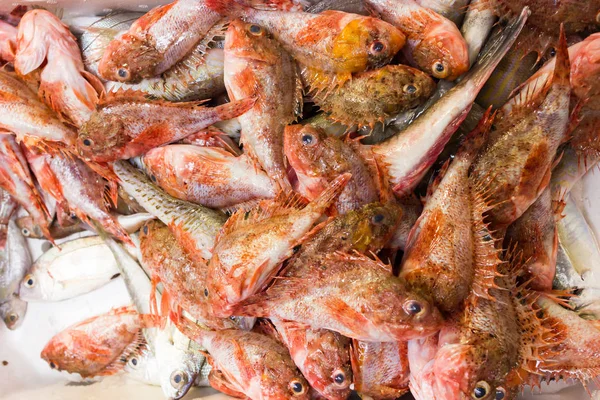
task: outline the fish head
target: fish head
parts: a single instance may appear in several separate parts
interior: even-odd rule
[[[251,23],[246,23],[240,19],[236,19],[230,23],[225,36],[225,52],[241,58],[273,64],[280,60],[278,52],[274,50],[279,48],[278,44],[271,38],[267,30],[263,27],[259,25]]]
[[[359,72],[370,69],[381,67],[389,63],[394,56],[404,45],[406,40],[404,34],[394,26],[378,19],[369,17],[360,17],[349,22],[342,30],[334,40],[332,51],[333,56],[338,59],[341,69],[348,72]]]
[[[29,238],[44,238],[44,235],[42,229],[39,224],[38,225],[30,215],[25,217],[21,217],[16,219],[16,223],[20,230],[23,236]]]
[[[87,369],[80,357],[72,357],[73,349],[80,345],[85,345],[77,342],[76,338],[72,339],[67,335],[59,333],[48,342],[40,354],[41,358],[46,361],[51,369],[62,371],[79,371]]]
[[[452,81],[469,70],[469,66],[468,49],[465,41],[452,23],[449,20],[447,23],[453,25],[449,30],[446,24],[441,24],[430,32],[415,48],[412,56],[416,64],[423,70],[437,78]]]
[[[439,349],[434,362],[434,368],[436,398],[440,400],[474,399],[479,400],[501,400],[510,398],[512,394],[507,390],[503,380],[499,379],[493,362],[488,361],[488,355],[481,343],[473,343],[467,344],[457,343],[455,344],[446,344]]]
[[[308,348],[308,354],[304,368],[304,373],[313,388],[328,399],[339,400],[343,400],[347,399],[351,392],[350,386],[353,380],[352,371],[350,364],[349,345],[349,339],[333,331],[326,331],[324,334],[320,329],[316,341],[310,341],[306,344]]]
[[[40,272],[46,268],[43,264],[40,263],[33,266],[27,275],[21,280],[19,288],[19,294],[22,299],[28,301],[38,301],[47,299],[52,297],[52,293],[50,293],[56,284],[52,279],[52,278],[49,274]]]
[[[351,222],[348,225],[348,235],[352,244],[352,249],[356,250],[364,254],[378,251],[385,246],[393,234],[399,222],[402,215],[402,210],[396,203],[390,202],[386,204],[376,203],[368,204],[356,211],[346,217]]]
[[[301,187],[300,191],[305,197],[312,199],[319,195],[328,185],[330,179],[334,179],[344,168],[347,163],[342,154],[341,150],[343,143],[341,139],[328,136],[323,130],[307,125],[288,125],[284,132],[284,151],[291,166],[296,173]]]
[[[304,377],[297,368],[289,356],[288,349],[279,349],[281,350],[268,352],[264,358],[263,369],[260,379],[259,385],[251,385],[250,391],[253,392],[257,389],[260,390],[260,395],[255,398],[270,399],[309,399],[311,392],[310,386]],[[273,341],[274,346],[279,344]]]
[[[15,295],[13,295],[12,299],[0,304],[0,317],[4,322],[8,329],[13,330],[17,329],[22,323],[27,309],[27,303]]]
[[[80,155],[85,159],[90,159],[101,162],[114,160],[115,150],[122,148],[126,145],[128,138],[125,132],[124,125],[117,116],[94,112],[88,121],[84,123],[80,129],[77,144],[77,149]]]
[[[125,31],[124,34],[114,39],[107,47],[98,65],[98,72],[102,78],[112,81],[134,83],[141,81],[144,78],[155,76],[155,67],[162,61],[162,57],[153,45],[147,40]]]
[[[389,65],[373,72],[373,79],[368,82],[371,93],[380,93],[387,96],[381,96],[382,101],[388,99],[389,103],[384,103],[384,111],[388,114],[398,114],[398,104],[407,105],[410,109],[424,103],[433,93],[436,87],[434,80],[427,74],[415,68],[403,65]]]

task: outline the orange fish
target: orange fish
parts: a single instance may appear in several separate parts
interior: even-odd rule
[[[415,0],[368,0],[367,2],[370,7],[380,14],[381,18],[399,28],[407,37],[407,46],[402,50],[408,59],[422,70],[437,78],[452,81],[469,70],[469,61],[467,45],[459,30],[453,22],[431,10],[420,5]]]
[[[50,368],[71,373],[78,373],[84,378],[98,376],[112,375],[122,370],[129,357],[137,348],[140,343],[145,343],[141,329],[155,326],[156,322],[152,319],[138,313],[131,307],[121,307],[104,314],[92,317],[71,326],[60,332],[49,341],[41,352],[41,357],[49,364]]]
[[[284,160],[283,145],[283,132],[286,125],[294,120],[301,111],[302,105],[302,85],[296,70],[296,66],[290,55],[260,26],[235,20],[230,23],[225,37],[224,58],[224,78],[229,97],[233,100],[255,97],[257,101],[251,109],[238,117],[241,127],[241,143],[243,143],[245,152],[261,166],[264,170],[282,189],[291,190],[291,185],[287,177],[287,167]]]
[[[16,71],[22,75],[27,75],[41,67],[39,94],[51,108],[67,121],[78,127],[89,119],[99,100],[99,96],[103,91],[103,86],[97,77],[85,70],[80,51],[76,40],[67,27],[53,14],[45,10],[36,9],[25,13],[20,22],[18,28],[17,49],[14,62]]]
[[[208,276],[205,288],[205,294],[212,306],[215,315],[225,317],[232,316],[232,306],[262,290],[272,279],[281,263],[292,255],[294,247],[303,242],[312,227],[337,197],[350,178],[350,174],[342,174],[321,195],[303,208],[298,207],[299,199],[295,197],[289,198],[284,197],[263,201],[248,214],[242,210],[230,217],[215,240],[215,245],[212,258],[210,259]]]

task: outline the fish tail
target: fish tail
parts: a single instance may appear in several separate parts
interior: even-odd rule
[[[563,24],[561,22],[559,42],[557,48],[556,61],[553,75],[552,84],[553,86],[568,87],[570,88],[570,62],[566,37]]]
[[[234,118],[244,113],[253,107],[257,98],[251,97],[244,99],[228,103],[215,107],[215,111],[220,121],[221,120],[226,120]]]
[[[497,36],[490,39],[487,46],[482,50],[482,54],[462,81],[472,80],[477,88],[482,86],[487,80],[495,68],[514,43],[518,37],[527,20],[530,13],[529,7],[524,7],[518,18],[517,18],[505,27]]]
[[[307,206],[307,209],[311,211],[324,212],[331,204],[341,193],[352,176],[349,172],[339,176],[331,183],[329,187],[325,190],[315,199]]]

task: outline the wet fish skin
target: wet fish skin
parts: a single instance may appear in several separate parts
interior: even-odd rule
[[[480,6],[488,0],[472,0],[469,3],[461,29],[461,33],[464,38],[468,48],[469,61],[471,66],[474,64],[490,33],[496,21],[496,16],[492,10],[485,9]]]
[[[304,11],[317,14],[324,11],[331,10],[335,10],[340,11],[367,16],[369,16],[369,12],[366,7],[363,0],[323,0],[317,2],[309,7]]]
[[[121,181],[121,185],[129,195],[133,197],[149,212],[154,215],[169,227],[178,241],[195,262],[205,262],[211,258],[216,236],[226,220],[226,216],[220,212],[192,203],[177,199],[167,194],[155,185],[140,171],[128,163],[122,161],[114,163],[113,167],[115,172]]]
[[[350,386],[353,381],[349,355],[350,341],[338,333],[322,329],[313,329],[303,324],[298,324],[291,321],[272,320],[285,346],[289,349],[292,359],[312,388],[327,399],[338,400],[347,399],[351,391]]]
[[[98,71],[103,78],[108,80],[126,82],[137,82],[144,78],[149,78],[159,75],[167,70],[183,57],[201,40],[211,27],[221,19],[221,15],[213,11],[207,6],[205,1],[187,0],[177,0],[171,3],[155,8],[141,17],[130,27],[128,31],[116,38],[109,44],[98,66]]]
[[[214,126],[210,126],[204,130],[200,131],[185,138],[179,143],[184,144],[189,144],[202,147],[214,147],[223,148],[235,156],[239,156],[243,154],[242,150],[239,147],[227,134],[220,129]]]
[[[17,28],[3,21],[0,21],[0,61],[5,63],[14,61],[14,56],[16,51],[17,43]]]
[[[469,62],[466,42],[455,24],[451,21],[431,10],[423,7],[413,0],[368,0],[367,4],[374,10],[380,14],[381,18],[399,28],[407,37],[407,46],[402,51],[414,65],[437,78],[452,81],[469,70]]]
[[[150,101],[142,95],[126,93],[122,96],[116,97],[99,106],[86,123],[80,129],[77,144],[78,151],[85,158],[100,162],[106,162],[138,156],[155,147],[177,141],[220,120],[236,117],[250,109],[254,105],[255,99],[249,98],[211,108],[202,106],[192,103],[173,103],[161,101]]]
[[[265,29],[257,25],[243,22],[239,19],[231,22],[225,36],[224,59],[225,85],[230,98],[236,100],[255,96],[257,100],[251,109],[238,117],[242,129],[240,142],[244,145],[245,152],[283,189],[289,190],[291,186],[288,179],[283,150],[283,131],[286,125],[294,120],[302,108],[302,93],[297,68],[292,58],[275,40],[270,37]]]
[[[19,289],[20,297],[26,301],[42,301],[47,302],[60,301],[76,297],[90,292],[108,283],[121,274],[111,251],[99,236],[90,236],[61,243],[60,248],[54,247],[47,251],[33,263],[28,273],[21,279]],[[84,263],[87,268],[80,268]]]
[[[264,11],[241,7],[238,3],[225,0],[206,0],[209,6],[227,15],[241,16],[247,22],[257,24],[265,28],[298,61],[302,64],[323,72],[338,74],[345,80],[350,78],[349,74],[386,65],[405,43],[405,37],[398,29],[383,21],[373,18],[331,10],[316,14],[301,12],[273,11]]]
[[[217,318],[212,315],[209,305],[203,290],[203,284],[206,280],[208,269],[206,265],[194,264],[179,245],[175,238],[166,225],[159,221],[149,221],[143,227],[140,234],[140,250],[142,257],[142,261],[152,276],[158,279],[162,284],[173,304],[181,307],[199,322],[211,329],[233,329],[237,326],[228,318]]]
[[[477,196],[481,196],[471,184],[469,173],[472,164],[476,158],[480,148],[486,143],[487,133],[493,120],[487,111],[479,124],[466,138],[451,163],[446,163],[441,172],[430,185],[426,202],[422,213],[410,232],[402,261],[400,275],[412,290],[431,296],[434,304],[441,310],[450,314],[458,310],[470,293],[475,273],[476,265],[474,258],[475,241],[479,240],[473,230],[476,212],[482,213],[488,209],[480,206]]]
[[[550,187],[547,187],[538,198],[508,229],[505,236],[505,247],[516,246],[518,250],[522,251],[522,256],[525,261],[524,266],[528,271],[532,280],[530,284],[533,289],[543,291],[551,291],[556,269],[556,260],[558,248],[558,232],[556,222],[560,217],[556,215],[553,203]]]
[[[32,262],[31,256],[25,239],[22,235],[14,220],[10,220],[8,224],[6,244],[6,263],[0,264],[2,271],[0,271],[0,302],[10,300],[13,293],[18,293],[19,283],[31,266]]]
[[[35,143],[40,141],[61,142],[69,146],[75,144],[76,133],[64,125],[46,105],[39,100],[37,94],[32,91],[29,86],[18,79],[15,74],[3,69],[0,73],[0,94],[2,98],[0,102],[0,110],[5,116],[0,124],[0,128],[16,135],[19,141],[25,140],[31,143]]]
[[[438,310],[424,298],[408,290],[402,280],[391,275],[390,267],[361,255],[352,255],[341,253],[333,253],[325,258],[318,268],[313,268],[302,279],[288,278],[278,278],[278,283],[265,291],[246,300],[234,308],[233,312],[238,315],[248,315],[291,320],[308,324],[314,328],[329,329],[351,338],[374,342],[393,342],[428,336],[440,328],[441,316]]]
[[[311,96],[316,105],[332,119],[348,126],[371,127],[406,110],[412,109],[424,103],[431,95],[434,89],[434,82],[426,73],[405,65],[387,65],[377,69],[354,74],[352,78],[339,87],[325,92],[318,92]]]
[[[310,386],[294,364],[287,349],[272,338],[258,333],[235,330],[207,331],[188,321],[177,321],[177,326],[186,335],[206,349],[210,356],[211,364],[218,370],[222,371],[227,380],[219,382],[224,387],[217,387],[221,390],[241,394],[253,399],[282,399],[289,398],[308,399]],[[215,387],[214,381],[210,380],[211,386]]]
[[[0,189],[0,225],[7,225],[13,214],[19,206],[18,204],[6,190]]]
[[[21,75],[28,75],[41,67],[40,82],[38,94],[63,119],[77,127],[81,126],[88,119],[95,108],[103,89],[101,82],[97,77],[85,70],[80,51],[75,38],[71,33],[66,25],[62,23],[58,17],[46,10],[35,9],[25,13],[18,26],[17,49],[15,57],[15,70]],[[45,60],[46,64],[42,66]]]
[[[518,19],[505,29],[502,34],[490,41],[486,53],[464,78],[453,88],[432,105],[400,133],[372,147],[377,162],[383,166],[389,181],[397,195],[405,195],[411,192],[441,152],[447,142],[468,113],[477,94],[497,64],[509,49],[521,30],[527,18],[528,12],[525,8]]]
[[[476,182],[487,182],[488,187],[494,188],[490,194],[490,201],[498,205],[488,212],[494,229],[503,229],[520,217],[530,205],[534,203],[549,182],[551,168],[559,145],[564,142],[569,118],[570,87],[569,76],[570,67],[564,30],[561,34],[561,44],[558,49],[559,60],[556,65],[551,87],[542,103],[533,109],[524,106],[512,111],[509,117],[506,113],[492,131],[489,142],[474,165],[472,179]]]
[[[284,149],[289,163],[294,170],[298,178],[298,192],[308,199],[312,200],[322,193],[329,184],[342,173],[352,173],[352,178],[337,199],[335,204],[338,212],[343,213],[357,209],[366,204],[379,200],[378,188],[373,176],[373,172],[364,160],[358,148],[359,144],[355,142],[345,141],[340,138],[326,135],[324,131],[314,128],[309,125],[290,125],[285,128],[284,139]]]
[[[4,322],[7,328],[11,330],[15,330],[19,328],[23,322],[26,314],[27,306],[27,302],[22,300],[14,293],[9,300],[5,301],[0,304],[0,317]]]
[[[142,157],[144,169],[151,179],[172,196],[211,208],[232,209],[239,205],[248,204],[267,198],[275,197],[277,189],[270,178],[260,170],[256,169],[251,160],[245,155],[235,157],[227,151],[220,148],[175,144],[152,149]]]
[[[416,0],[422,7],[426,7],[452,21],[459,27],[461,26],[467,5],[469,4],[469,1],[463,0]]]
[[[409,368],[407,342],[386,342],[382,343],[372,342],[365,342],[354,340],[352,344],[352,356],[355,390],[362,396],[367,396],[378,399],[389,400],[398,398],[409,391],[408,385],[410,372]]]
[[[216,241],[213,252],[213,256],[210,260],[206,288],[207,297],[216,316],[227,317],[234,315],[231,311],[233,305],[257,293],[269,283],[277,271],[279,265],[293,254],[293,248],[302,242],[313,226],[339,195],[350,178],[350,174],[346,173],[339,176],[314,200],[301,209],[297,205],[298,198],[284,195],[273,200],[264,200],[247,215],[242,209],[232,216],[223,227]]]
[[[139,314],[130,307],[123,307],[114,309],[104,314],[94,316],[73,325],[55,335],[45,346],[41,353],[42,359],[49,363],[50,368],[71,373],[79,373],[83,378],[97,376],[112,375],[122,370],[124,362],[130,353],[136,349],[138,342],[142,340],[141,331],[148,323],[143,316]]]

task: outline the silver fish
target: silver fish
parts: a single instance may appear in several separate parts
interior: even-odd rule
[[[6,248],[6,263],[0,264],[0,303],[10,299],[12,294],[17,293],[20,282],[31,266],[32,262],[31,256],[26,242],[14,220],[10,220],[8,226]]]
[[[27,307],[27,302],[22,300],[15,294],[13,294],[10,299],[0,304],[0,317],[4,322],[8,329],[13,330],[17,329],[22,323],[24,319],[26,313]]]
[[[461,32],[467,44],[470,64],[474,64],[494,25],[497,19],[491,7],[487,7],[481,6],[488,0],[472,0],[469,4],[461,29]]]

